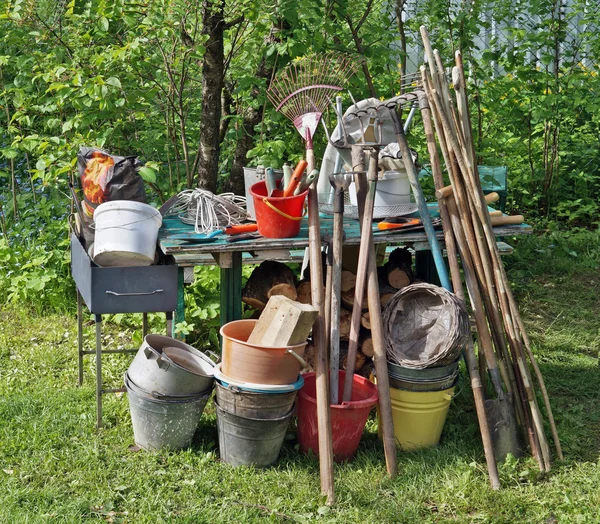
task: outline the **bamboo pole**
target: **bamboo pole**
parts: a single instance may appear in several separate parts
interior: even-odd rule
[[[486,413],[483,388],[475,355],[472,339],[470,336],[464,354],[466,363],[468,368],[475,404],[490,482],[492,489],[500,489],[500,484],[489,424]],[[464,295],[458,263],[457,249],[448,209],[443,198],[438,200],[444,232],[445,242],[454,292],[464,302]],[[435,187],[439,190],[444,184],[438,152],[435,143],[431,110],[426,97],[421,95],[419,102],[425,131]],[[425,76],[422,69],[422,76]]]

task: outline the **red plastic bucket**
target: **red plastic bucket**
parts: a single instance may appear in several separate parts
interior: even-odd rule
[[[354,375],[351,400],[337,405],[331,405],[331,415],[334,461],[339,462],[350,459],[355,455],[370,411],[376,404],[378,400],[378,393],[376,385],[359,375]],[[316,373],[308,373],[303,375],[305,382],[297,397],[298,415],[298,438],[300,446],[300,450],[304,453],[312,452],[318,455],[318,434],[316,396]],[[342,398],[345,372],[339,371],[339,398]]]
[[[266,181],[261,181],[252,185],[249,192],[253,199],[258,230],[259,235],[269,238],[289,238],[297,236],[299,232],[303,215],[304,204],[308,191],[296,196],[284,197],[267,197]]]

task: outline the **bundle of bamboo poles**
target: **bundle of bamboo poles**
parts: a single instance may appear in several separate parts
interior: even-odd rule
[[[543,415],[538,404],[531,368],[535,377],[544,402],[547,419],[552,433],[558,459],[563,457],[547,391],[501,260],[478,174],[467,99],[466,84],[461,54],[457,51],[452,72],[453,97],[439,52],[432,50],[426,29],[420,27],[429,67],[421,66],[421,75],[425,96],[420,101],[425,130],[442,220],[454,291],[459,297],[464,298],[461,275],[457,259],[459,253],[468,295],[477,326],[479,363],[471,341],[465,350],[491,484],[496,490],[499,486],[497,467],[493,449],[493,428],[484,398],[486,376],[491,380],[497,399],[511,402],[530,449],[541,470],[549,471],[551,455],[543,424]],[[445,187],[433,128],[452,187]]]

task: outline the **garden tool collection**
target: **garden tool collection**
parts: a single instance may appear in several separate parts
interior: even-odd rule
[[[440,53],[432,50],[426,30],[423,26],[421,32],[428,60],[429,72],[424,65],[421,69],[422,81],[426,96],[421,102],[427,113],[426,131],[436,187],[445,231],[447,250],[450,241],[453,249],[460,252],[467,289],[476,321],[479,338],[480,365],[478,370],[472,345],[467,346],[465,355],[470,373],[492,487],[499,488],[499,480],[493,450],[500,460],[509,452],[519,453],[513,408],[526,435],[532,452],[541,470],[547,471],[550,466],[550,451],[544,431],[541,412],[537,405],[529,364],[532,367],[541,391],[558,458],[562,460],[562,452],[544,382],[536,362],[503,266],[492,228],[497,221],[496,217],[490,217],[478,174],[467,99],[466,84],[461,54],[457,51],[453,77],[455,100],[451,95]],[[433,134],[433,126],[442,152],[452,187],[451,195],[443,196],[443,182]],[[489,374],[496,396],[495,400],[483,402],[483,388],[477,384],[480,373],[482,378]],[[455,293],[462,294],[458,268],[451,265]],[[499,217],[501,223],[507,220],[520,223],[523,217]]]

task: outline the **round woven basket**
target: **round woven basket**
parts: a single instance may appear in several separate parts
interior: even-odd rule
[[[406,287],[397,292],[387,304],[383,314],[383,328],[388,361],[395,363],[407,368],[420,369],[449,365],[456,361],[460,355],[469,335],[469,318],[463,302],[452,293],[440,287],[426,283],[418,283]]]

